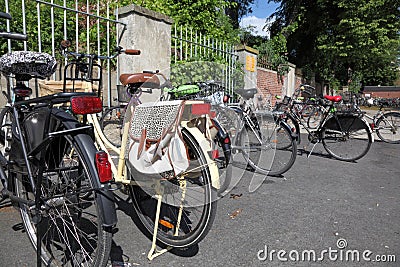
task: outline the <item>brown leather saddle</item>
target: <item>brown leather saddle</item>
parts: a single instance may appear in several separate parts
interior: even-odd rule
[[[148,88],[160,88],[160,81],[156,74],[152,73],[142,72],[144,73],[129,73],[121,74],[120,77],[120,81],[122,85],[131,87],[136,88],[141,88],[139,87]]]

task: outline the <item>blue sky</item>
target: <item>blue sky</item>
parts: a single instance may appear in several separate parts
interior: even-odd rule
[[[257,35],[260,35],[265,36],[269,34],[267,32],[262,30],[265,24],[266,18],[270,16],[275,10],[279,5],[280,4],[272,3],[267,3],[267,0],[255,0],[254,4],[252,5],[251,5],[253,12],[242,18],[241,23],[240,21],[240,26],[245,27],[251,25],[256,27],[255,31]]]

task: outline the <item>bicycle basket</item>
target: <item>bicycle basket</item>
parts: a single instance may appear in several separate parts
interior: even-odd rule
[[[291,97],[285,95],[282,101],[282,105],[288,105],[291,99]]]
[[[300,85],[299,91],[300,89],[300,94],[299,96],[305,97],[309,97],[317,95],[316,94],[316,90],[315,88],[310,86],[306,86],[302,85],[301,87]]]
[[[131,95],[128,94],[126,86],[122,85],[117,85],[117,92],[118,102],[123,103],[129,103],[130,99],[131,99]]]

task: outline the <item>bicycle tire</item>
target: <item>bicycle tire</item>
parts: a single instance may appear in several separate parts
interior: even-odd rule
[[[325,149],[331,156],[339,160],[346,161],[355,161],[365,156],[369,150],[372,142],[372,136],[368,124],[363,120],[357,116],[351,115],[336,115],[338,116],[333,116],[325,122],[321,132],[322,136],[322,142]]]
[[[400,112],[389,112],[382,115],[377,121],[375,126],[376,128],[376,132],[379,138],[383,141],[389,143],[395,144],[399,144],[400,142]]]
[[[316,129],[319,125],[320,124],[323,117],[324,113],[321,109],[322,108],[316,108],[310,113],[308,118],[307,120],[307,124],[308,128],[312,129]]]
[[[13,118],[12,111],[12,110],[10,107],[6,106],[0,112],[0,144],[3,145],[7,142],[6,137],[8,130],[6,129],[10,129],[12,124],[12,121],[6,117],[8,113],[9,113],[8,117]]]
[[[218,195],[223,196],[225,192],[228,188],[231,183],[232,168],[231,163],[232,150],[230,137],[228,133],[219,122],[216,117],[215,119],[214,117],[213,122],[216,127],[218,131],[213,141],[212,151],[218,151],[218,157],[214,159],[217,163],[219,171],[219,175],[220,187],[218,190]]]
[[[36,219],[33,213],[35,209],[24,204],[20,204],[20,212],[23,223],[30,240],[36,250],[38,225],[43,233],[41,248],[42,261],[48,266],[107,266],[112,240],[112,234],[110,229],[104,229],[101,211],[101,203],[93,190],[92,177],[98,177],[93,173],[93,168],[88,167],[88,159],[93,157],[96,151],[94,145],[81,147],[81,143],[93,143],[88,135],[81,134],[73,136],[67,135],[57,137],[46,149],[43,177],[42,189],[46,210],[42,215],[41,222],[36,225]],[[17,196],[30,200],[34,200],[34,195],[27,176],[14,171],[13,176]],[[64,130],[62,126],[58,130]],[[86,195],[89,190],[90,196]]]
[[[295,134],[297,142],[297,144],[300,144],[301,140],[301,134],[299,122],[295,119],[291,113],[287,112],[286,111],[283,121],[289,125],[290,129],[291,132]]]
[[[100,125],[103,132],[107,140],[112,144],[117,147],[121,147],[122,137],[123,125],[125,114],[125,108],[120,106],[115,106],[117,107],[112,107],[106,111],[103,115],[100,120]]]
[[[211,178],[209,169],[206,164],[206,159],[196,140],[184,129],[182,133],[184,141],[187,147],[190,158],[190,166],[207,166],[200,169],[199,176],[192,175],[188,179],[184,179],[187,185],[186,190],[182,218],[179,225],[178,235],[174,235],[178,224],[177,214],[182,201],[179,187],[175,178],[163,182],[164,193],[162,197],[161,212],[158,226],[157,239],[161,244],[177,248],[185,248],[196,244],[202,240],[208,233],[214,220],[217,206],[215,189],[211,186]],[[145,234],[153,235],[157,202],[154,197],[155,193],[153,187],[148,187],[136,185],[131,185],[130,190],[134,209],[140,220],[141,225],[144,226]]]
[[[275,122],[275,120],[263,120],[260,124],[260,130],[254,129],[247,124],[238,135],[237,143],[241,148],[241,153],[249,165],[256,171],[266,175],[275,176],[281,175],[289,170],[293,165],[297,156],[297,141],[292,135],[289,127],[285,127],[279,122]],[[262,139],[263,144],[259,143]]]

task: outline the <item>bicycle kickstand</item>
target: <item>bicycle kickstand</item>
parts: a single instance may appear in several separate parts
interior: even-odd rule
[[[313,145],[311,150],[309,154],[307,156],[308,159],[310,157],[312,153],[315,148],[315,146],[320,142],[318,139],[318,141],[313,144],[315,145]]]
[[[154,223],[154,227],[152,243],[151,248],[147,256],[150,261],[159,256],[172,249],[172,247],[168,247],[164,249],[158,250],[157,247],[157,235],[160,216],[161,207],[163,192],[163,188],[161,187],[161,183],[159,180],[156,184],[156,193],[155,197],[157,200],[157,206],[155,219]]]

